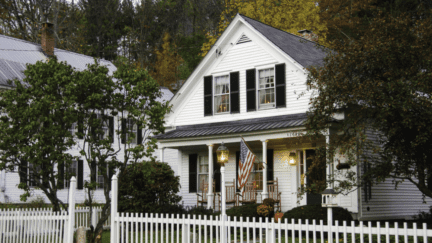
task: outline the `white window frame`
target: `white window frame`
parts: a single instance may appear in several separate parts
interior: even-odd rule
[[[32,178],[34,175],[34,170],[38,170],[39,171],[41,170],[40,166],[34,166],[34,165],[30,163],[26,164],[28,165],[27,172],[28,186],[31,188],[37,187],[36,183],[34,181],[38,180],[40,183],[41,178],[37,179],[32,179]]]
[[[262,163],[259,162],[258,159],[256,159],[254,164],[250,175],[247,182],[255,182],[257,187],[256,186],[257,191],[262,191],[263,189],[263,167]],[[255,155],[259,158],[262,158],[262,154],[257,154]],[[260,178],[257,181],[256,179],[255,181],[256,177]]]
[[[271,65],[267,66],[262,66],[258,68],[256,68],[256,74],[257,80],[256,84],[257,90],[257,104],[258,110],[272,109],[276,108],[276,82],[275,65]],[[273,87],[267,87],[261,88],[260,79],[260,72],[265,71],[267,70],[271,71],[273,72],[273,76],[268,76],[273,78],[273,82],[272,83]],[[273,101],[274,102],[261,104],[261,100],[260,93],[263,90],[273,90]]]
[[[125,121],[126,121],[126,125],[125,127],[127,131],[126,134],[126,140],[124,141],[128,141],[131,132],[132,133],[134,134],[134,140],[131,141],[131,144],[137,144],[137,140],[138,138],[137,133],[138,127],[134,120],[130,118],[126,118]],[[108,127],[108,131],[109,133],[109,129]]]
[[[97,118],[101,120],[102,122],[102,129],[104,132],[104,134],[103,134],[101,139],[107,139],[109,136],[109,117],[111,116],[106,115],[105,119],[103,119],[103,114],[99,113],[97,114]]]
[[[72,176],[73,176],[77,177],[78,173],[78,162],[77,160],[73,160],[71,165],[68,167],[65,166],[64,169],[64,189],[69,188],[70,180]],[[68,177],[67,175],[69,175],[69,179]],[[73,172],[74,174],[74,175],[72,174]]]
[[[203,188],[204,189],[201,185],[201,177],[202,175],[205,179],[206,177],[205,183],[208,183],[208,178],[210,169],[209,166],[209,161],[208,156],[202,155],[198,155],[197,162],[197,181],[198,179],[197,186],[198,187],[197,190],[199,192],[203,192]],[[200,166],[201,162],[204,162],[203,165],[207,164],[207,171],[203,172],[200,171]]]
[[[225,114],[229,114],[231,110],[230,89],[230,74],[228,73],[219,73],[221,74],[214,75],[213,78],[213,104],[214,114],[216,115]],[[219,94],[216,94],[216,84],[217,78],[221,78],[223,77],[227,77],[228,92]],[[217,112],[216,97],[221,97],[224,96],[228,96],[228,109],[225,109],[227,110],[221,112]]]

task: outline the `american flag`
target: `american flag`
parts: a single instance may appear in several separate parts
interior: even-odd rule
[[[241,191],[243,191],[243,188],[247,181],[254,164],[256,157],[253,153],[249,148],[243,139],[242,138],[240,145],[240,156],[239,167],[238,182],[238,186]]]

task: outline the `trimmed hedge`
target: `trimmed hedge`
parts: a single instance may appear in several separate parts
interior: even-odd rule
[[[259,215],[257,211],[257,207],[263,204],[247,204],[245,205],[239,206],[231,208],[226,211],[227,215],[231,217],[231,220],[233,220],[234,216],[237,217],[237,221],[238,220],[243,217],[243,221],[245,221],[248,216],[250,221],[252,221],[254,217],[257,223],[258,221],[259,223],[259,218],[262,218],[263,223],[265,221],[265,217]],[[274,212],[271,212],[268,216],[269,220],[270,219],[274,216]]]
[[[291,219],[295,219],[297,223],[300,218],[304,223],[307,218],[311,224],[314,218],[318,224],[319,220],[323,220],[325,225],[327,222],[327,208],[324,208],[319,205],[307,205],[305,206],[300,206],[292,209],[284,213],[282,220],[284,223],[286,218],[291,223]],[[349,224],[353,219],[350,213],[346,209],[339,207],[333,207],[333,220],[345,221]]]

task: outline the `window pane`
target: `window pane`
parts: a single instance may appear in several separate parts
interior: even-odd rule
[[[199,158],[199,173],[208,173],[208,160],[205,159],[205,157],[201,156]]]
[[[273,90],[273,88],[269,89],[264,89],[259,91],[259,94],[260,104],[270,104],[275,102],[274,88]]]
[[[215,96],[215,109],[216,113],[228,112],[230,111],[229,102],[229,95],[217,95],[219,96]]]
[[[215,95],[224,94],[228,94],[229,92],[229,80],[228,76],[218,76],[220,77],[215,77]]]
[[[208,174],[200,174],[198,178],[199,179],[198,183],[199,187],[199,192],[208,192]]]
[[[273,88],[274,86],[274,69],[266,69],[264,70],[260,70],[259,73],[259,87],[260,89],[269,88]]]

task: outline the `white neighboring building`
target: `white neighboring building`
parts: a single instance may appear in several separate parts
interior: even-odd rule
[[[314,154],[315,148],[328,142],[329,134],[325,132],[321,139],[314,143],[306,142],[295,145],[292,138],[305,131],[305,122],[312,92],[306,85],[308,67],[314,65],[322,65],[326,53],[321,49],[316,48],[315,43],[292,34],[277,29],[242,15],[237,15],[185,83],[171,100],[173,111],[166,117],[167,133],[157,136],[160,146],[160,152],[181,178],[181,195],[185,205],[192,206],[197,204],[197,192],[202,191],[202,183],[214,180],[216,192],[220,191],[220,172],[213,154],[223,141],[230,151],[229,161],[226,167],[226,181],[230,182],[236,179],[240,140],[242,136],[261,160],[267,162],[267,169],[255,167],[251,179],[261,186],[258,191],[258,203],[266,197],[265,186],[267,180],[278,179],[283,212],[298,206],[321,203],[321,195],[308,194],[298,202],[296,191],[306,183],[310,183],[315,178],[306,178],[305,173],[309,167],[308,156]],[[360,220],[394,218],[409,218],[420,210],[427,211],[431,203],[423,204],[422,195],[415,186],[409,183],[402,183],[395,191],[391,181],[374,186],[366,186],[346,196],[337,196],[338,205],[347,209]],[[297,160],[296,166],[288,165],[288,160],[294,156]],[[356,171],[362,171],[360,165],[349,169]],[[216,194],[209,193],[209,202]],[[177,151],[177,156],[173,155],[172,150]]]
[[[82,70],[86,69],[86,65],[95,63],[93,57],[87,56],[72,52],[54,48],[53,43],[45,42],[46,51],[42,50],[41,45],[3,35],[0,35],[0,88],[5,89],[14,88],[7,84],[7,80],[17,78],[21,80],[24,76],[23,72],[27,63],[34,64],[38,61],[47,61],[48,59],[44,52],[50,51],[56,55],[59,61],[65,61],[70,65],[78,70]],[[18,169],[13,172],[6,173],[5,171],[0,171],[0,203],[22,203],[19,196],[24,192],[16,187],[20,183],[20,179]],[[83,188],[84,180],[90,180],[90,170],[86,161],[83,157],[74,164],[74,169],[76,170],[78,190],[76,192],[76,203],[83,203],[87,195]],[[162,94],[161,101],[169,101],[173,96],[172,92],[168,89],[163,87],[161,88]],[[94,191],[94,200],[99,203],[103,203],[105,201],[102,188]],[[100,60],[100,64],[106,66],[109,70],[109,74],[112,75],[116,68],[111,62],[104,60]],[[68,189],[63,189],[58,191],[58,196],[63,202],[67,202],[68,194]],[[49,202],[41,190],[35,190],[30,200],[36,196],[42,196],[46,202]],[[79,155],[78,149],[73,149],[70,153],[74,155]],[[117,119],[111,119],[115,123],[114,127],[117,127]],[[118,146],[118,140],[114,139],[114,146]],[[122,158],[123,153],[120,153],[117,157]]]

